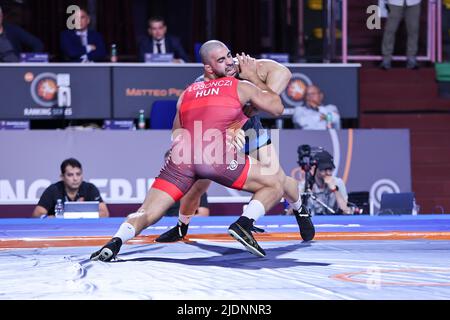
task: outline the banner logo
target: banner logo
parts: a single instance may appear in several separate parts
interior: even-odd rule
[[[288,84],[286,89],[282,92],[281,97],[284,102],[289,105],[294,107],[297,105],[301,104],[304,97],[307,86],[312,84],[311,79],[304,74],[300,73],[293,73],[290,81]]]
[[[31,82],[30,87],[30,94],[32,99],[36,105],[35,106],[24,109],[24,116],[50,116],[61,115],[63,114],[67,116],[72,115],[71,100],[70,78],[70,74],[66,73],[58,73],[58,74],[47,72],[41,73],[36,76],[31,72],[26,72],[24,76],[25,82]],[[63,107],[66,109],[58,108],[58,107]]]
[[[57,101],[57,92],[58,90],[56,78],[56,74],[50,73],[42,73],[35,77],[31,84],[30,92],[33,99],[39,106],[46,107],[51,107],[55,105]]]

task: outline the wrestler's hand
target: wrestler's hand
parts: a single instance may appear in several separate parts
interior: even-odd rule
[[[255,116],[257,113],[258,115],[259,110],[253,106],[250,102],[247,102],[243,107],[243,113],[249,118]]]
[[[233,141],[233,145],[238,149],[236,150],[240,150],[244,147],[245,143],[245,131],[241,129],[239,129],[235,131],[235,135]]]
[[[252,82],[254,82],[258,80],[256,59],[251,57],[248,55],[244,53],[240,54],[242,55],[237,54],[236,56],[238,60],[240,70],[239,75],[240,78]]]
[[[228,129],[230,130],[227,130],[226,138],[227,150],[229,150],[232,148],[234,148],[239,151],[240,150],[244,147],[245,143],[245,133],[243,129],[232,130]]]

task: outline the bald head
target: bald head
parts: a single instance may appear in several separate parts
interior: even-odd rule
[[[199,52],[202,60],[203,65],[204,64],[209,64],[210,60],[211,52],[221,48],[226,48],[228,49],[226,45],[222,42],[217,40],[212,40],[205,42],[201,47]]]

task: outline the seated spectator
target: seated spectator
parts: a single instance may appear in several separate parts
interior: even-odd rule
[[[0,62],[20,62],[20,54],[26,50],[26,52],[43,52],[44,46],[41,40],[26,31],[18,26],[11,24],[7,23],[3,23],[3,12],[0,6]]]
[[[76,20],[79,19],[79,29],[65,30],[60,34],[60,41],[61,49],[65,59],[72,62],[100,62],[106,60],[106,52],[104,40],[100,33],[94,30],[88,29],[90,22],[90,18],[88,13],[85,9],[81,9],[77,14]]]
[[[62,180],[49,186],[43,193],[39,201],[32,214],[32,217],[53,216],[55,215],[55,207],[57,200],[61,199],[63,203],[67,201],[99,201],[99,217],[108,217],[109,213],[108,209],[101,196],[99,191],[96,186],[91,183],[83,181],[83,176],[81,163],[72,157],[63,161],[60,167]]]
[[[200,200],[200,204],[195,215],[198,216],[208,216],[210,215],[210,211],[208,205],[207,194],[206,192],[201,196]],[[176,201],[168,210],[167,209],[166,216],[177,216],[178,218],[180,207],[180,201]],[[166,162],[170,154],[170,150],[165,153],[165,160]]]
[[[295,128],[308,129],[339,129],[341,128],[339,111],[336,106],[331,104],[325,105],[323,104],[324,96],[319,87],[310,84],[306,89],[305,96],[305,104],[300,106],[296,106],[295,109],[292,120]]]
[[[139,58],[141,62],[145,62],[145,54],[147,53],[156,54],[173,53],[174,57],[173,63],[189,62],[189,59],[180,41],[177,37],[167,34],[167,27],[163,18],[159,17],[153,17],[148,20],[148,35],[141,40],[139,44]]]

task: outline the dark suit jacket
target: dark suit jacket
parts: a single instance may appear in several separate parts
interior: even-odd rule
[[[80,36],[76,35],[76,30],[64,30],[60,36],[60,44],[62,52],[65,58],[66,59],[73,62],[81,62],[81,57],[87,53],[86,48],[82,45]],[[92,30],[88,30],[88,36],[87,34],[88,44],[96,45],[96,50],[92,51],[87,54],[89,61],[106,61],[106,53],[105,44],[101,35],[101,34],[96,31]]]
[[[44,46],[41,40],[26,31],[20,27],[12,24],[4,23],[3,25],[5,34],[8,39],[11,43],[17,56],[20,56],[21,52],[44,52]]]
[[[180,40],[176,37],[168,35],[166,35],[165,38],[166,53],[173,53],[175,59],[182,59],[186,62],[189,62],[189,58],[181,44]],[[145,53],[153,53],[153,40],[151,36],[146,36],[139,42],[139,59],[141,62],[145,62]]]

